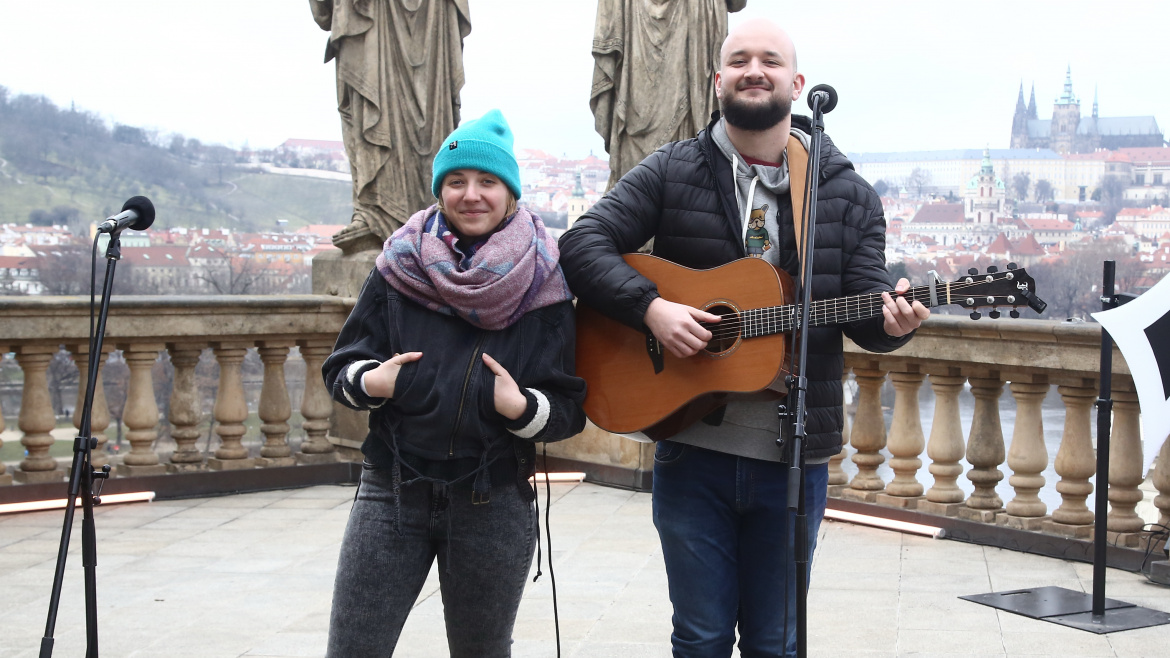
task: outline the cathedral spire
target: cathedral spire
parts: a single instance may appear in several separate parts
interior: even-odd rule
[[[1066,77],[1063,94],[1057,103],[1061,104],[1071,104],[1076,102],[1072,89],[1071,72],[1071,65],[1069,65],[1066,71]]]
[[[1093,119],[1098,119],[1098,90],[1095,84],[1094,91],[1094,99],[1092,109],[1092,115]]]
[[[1038,117],[1036,103],[1035,88],[1034,81],[1031,86],[1031,93],[1027,111],[1027,119],[1037,119]]]
[[[1016,111],[1017,114],[1026,114],[1026,107],[1024,102],[1023,87],[1021,79],[1019,90]]]

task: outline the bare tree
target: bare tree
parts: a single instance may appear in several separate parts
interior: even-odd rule
[[[1041,179],[1036,182],[1034,189],[1035,200],[1040,203],[1045,203],[1052,200],[1054,197],[1055,190],[1051,182],[1044,179]]]
[[[915,189],[918,197],[922,197],[926,187],[930,185],[932,177],[930,171],[925,169],[916,167],[912,171],[906,182],[908,187]]]
[[[1115,283],[1118,291],[1132,290],[1134,286],[1142,277],[1146,267],[1125,243],[1119,240],[1096,240],[1078,248],[1066,250],[1058,261],[1037,263],[1028,268],[1037,285],[1037,294],[1049,304],[1046,316],[1052,319],[1078,318],[1087,319],[1089,313],[1100,310],[1100,290],[1104,260],[1113,260],[1117,263]]]
[[[77,245],[56,245],[36,248],[38,278],[44,294],[53,295],[80,295],[90,292],[90,275],[91,253],[84,247]]]
[[[1011,181],[1011,188],[1014,193],[1016,200],[1025,201],[1028,197],[1028,193],[1031,187],[1031,182],[1030,175],[1026,172],[1022,172],[1014,175]]]
[[[1103,204],[1107,224],[1111,224],[1114,220],[1117,213],[1123,205],[1126,182],[1122,177],[1112,174],[1106,174],[1100,180],[1092,195],[1092,199]]]

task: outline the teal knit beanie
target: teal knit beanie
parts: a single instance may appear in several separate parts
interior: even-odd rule
[[[502,113],[497,109],[493,109],[478,119],[465,122],[453,131],[446,139],[433,160],[432,192],[436,198],[441,198],[440,191],[443,179],[450,172],[461,169],[473,169],[487,172],[499,177],[518,200],[521,196],[520,176],[518,163],[513,153],[513,135]]]

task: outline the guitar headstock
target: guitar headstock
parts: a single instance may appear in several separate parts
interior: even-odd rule
[[[995,266],[989,266],[982,275],[976,268],[970,269],[966,275],[949,284],[949,290],[951,303],[970,309],[972,319],[978,319],[982,316],[978,309],[992,307],[989,317],[994,319],[1000,317],[999,307],[1011,307],[1010,317],[1019,318],[1018,307],[1027,306],[1039,314],[1045,310],[1047,304],[1036,296],[1035,280],[1028,275],[1024,268],[1020,268],[1014,263],[1009,263],[1005,271],[1001,271]]]

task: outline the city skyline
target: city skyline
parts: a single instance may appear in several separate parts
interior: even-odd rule
[[[1020,82],[1029,93],[1034,82],[1041,118],[1048,116],[1070,65],[1075,93],[1085,100],[1098,93],[1103,116],[1152,115],[1170,124],[1170,88],[1148,82],[1157,77],[1162,27],[1170,23],[1170,4],[1138,1],[1117,3],[1108,13],[1114,29],[1102,29],[1095,3],[986,3],[976,10],[917,1],[878,6],[857,2],[803,3],[750,0],[746,9],[729,17],[730,25],[761,16],[773,18],[792,32],[809,85],[827,82],[838,88],[842,104],[826,119],[830,136],[848,153],[1006,146]],[[0,29],[0,84],[15,94],[41,94],[66,107],[73,103],[108,120],[236,147],[271,148],[288,138],[339,139],[333,66],[322,62],[327,35],[313,23],[307,3],[269,1],[169,3],[163,12],[156,3],[129,1],[97,4],[65,1],[46,5],[0,0],[7,19]],[[587,105],[593,65],[590,49],[596,6],[593,2],[542,3],[534,0],[471,0],[472,33],[465,42],[466,83],[462,92],[462,117],[471,119],[494,107],[502,108],[515,129],[517,148],[535,148],[570,157],[605,154]]]

